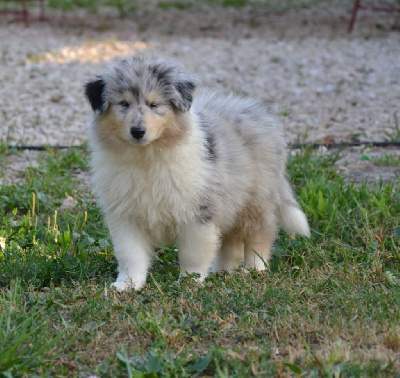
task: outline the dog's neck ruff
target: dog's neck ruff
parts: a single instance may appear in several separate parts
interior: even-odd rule
[[[151,144],[145,147],[133,146],[120,151],[109,151],[96,144],[96,140],[92,140],[92,160],[93,186],[99,197],[103,209],[108,216],[117,217],[129,217],[134,218],[149,229],[162,225],[171,225],[187,222],[194,221],[200,204],[201,194],[207,181],[207,161],[203,158],[207,153],[202,129],[196,124],[196,118],[191,116],[187,135],[175,145],[166,147]]]

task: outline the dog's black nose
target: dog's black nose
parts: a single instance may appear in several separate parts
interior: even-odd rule
[[[141,127],[132,127],[130,130],[131,135],[136,139],[139,140],[143,137],[145,133],[145,129]]]

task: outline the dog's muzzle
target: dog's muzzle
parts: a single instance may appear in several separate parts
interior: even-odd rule
[[[143,127],[132,127],[130,130],[130,132],[133,138],[137,140],[138,140],[142,139],[146,131],[145,130]]]

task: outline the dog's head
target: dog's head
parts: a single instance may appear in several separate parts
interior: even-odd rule
[[[195,79],[178,68],[161,59],[153,56],[148,57],[133,57],[124,59],[112,66],[108,70],[85,85],[85,94],[95,114],[96,119],[94,132],[99,136],[99,140],[106,146],[117,148],[122,143],[128,142],[134,145],[144,146],[156,141],[171,141],[184,132],[185,123],[181,116],[190,110],[196,83]]]

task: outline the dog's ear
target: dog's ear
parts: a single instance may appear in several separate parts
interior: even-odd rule
[[[196,84],[195,80],[178,80],[177,82],[173,83],[174,91],[175,92],[172,97],[171,101],[174,106],[182,112],[187,112],[190,108],[193,100],[193,96],[195,88],[196,88]]]
[[[105,101],[103,97],[105,87],[105,83],[102,77],[98,76],[93,80],[85,84],[85,88],[84,92],[86,97],[90,103],[94,112],[99,111],[100,114],[104,112],[105,108]]]

